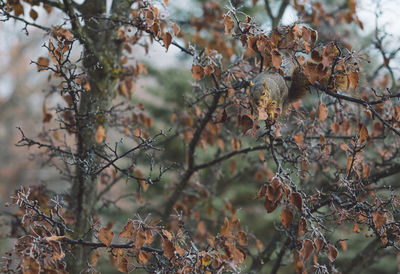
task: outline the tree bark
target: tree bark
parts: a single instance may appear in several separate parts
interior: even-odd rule
[[[95,136],[97,129],[101,124],[106,129],[108,123],[106,113],[110,108],[117,88],[120,71],[120,61],[124,42],[118,36],[119,25],[110,20],[104,20],[106,13],[106,0],[86,0],[84,4],[78,9],[83,18],[84,24],[81,29],[80,35],[84,46],[84,59],[83,63],[87,79],[90,85],[90,90],[81,93],[79,108],[79,114],[77,118],[77,153],[79,157],[79,163],[76,168],[76,172],[70,195],[70,200],[75,219],[74,228],[74,238],[90,241],[93,237],[92,220],[95,214],[94,207],[96,202],[97,186],[97,175],[95,171],[99,169],[101,162],[94,152],[103,153],[102,144],[97,143]],[[76,245],[67,261],[69,273],[79,273],[86,268],[91,248]],[[113,3],[111,11],[111,18],[124,18],[128,17],[132,0],[120,0]]]

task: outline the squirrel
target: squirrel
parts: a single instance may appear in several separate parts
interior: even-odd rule
[[[305,75],[297,65],[292,68],[291,79],[291,84],[289,88],[284,77],[277,72],[267,71],[262,72],[255,77],[250,83],[250,102],[253,109],[258,115],[260,120],[274,119],[288,107],[292,103],[304,97],[309,90],[310,86],[310,83]]]

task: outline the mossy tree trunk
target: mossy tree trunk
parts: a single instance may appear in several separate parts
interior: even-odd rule
[[[84,4],[79,7],[78,11],[83,19],[82,27],[75,30],[84,47],[84,59],[83,63],[87,78],[90,85],[90,90],[81,94],[77,124],[78,131],[77,135],[77,146],[80,164],[76,168],[76,176],[73,181],[70,197],[72,208],[76,222],[73,227],[75,239],[92,240],[93,234],[91,228],[93,217],[96,213],[94,209],[96,201],[97,185],[98,174],[95,173],[100,167],[100,159],[95,153],[102,153],[102,143],[97,143],[95,137],[97,129],[101,124],[106,129],[108,122],[106,112],[110,109],[118,84],[120,69],[120,61],[123,48],[123,41],[118,36],[118,25],[111,20],[103,20],[106,16],[106,0],[86,0]],[[67,261],[69,273],[79,273],[86,268],[91,249],[76,245]],[[128,17],[132,0],[114,0],[111,9],[109,17],[125,19]]]

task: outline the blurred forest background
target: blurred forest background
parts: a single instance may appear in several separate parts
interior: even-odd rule
[[[42,134],[43,105],[45,101],[50,105],[58,104],[51,96],[47,96],[51,85],[56,83],[57,79],[48,79],[45,73],[37,74],[36,65],[29,63],[45,53],[39,50],[44,42],[42,33],[34,28],[23,29],[23,24],[11,21],[0,24],[0,200],[3,205],[20,185],[44,184],[56,193],[65,192],[67,185],[60,179],[56,168],[47,165],[40,156],[41,150],[33,147],[29,150],[15,146],[21,136],[17,127],[21,127],[27,135],[34,137]],[[180,111],[182,105],[193,99],[193,82],[190,71],[192,61],[172,47],[166,52],[160,45],[154,44],[147,55],[142,48],[133,49],[134,55],[147,66],[147,74],[137,82],[132,100],[136,103],[142,103],[151,117],[157,117],[149,133],[154,134],[161,129],[172,133],[177,130],[171,122],[173,114]],[[346,41],[353,46],[353,50],[367,55],[370,62],[364,62],[362,66],[364,71],[377,71],[376,63],[381,64],[381,53],[375,47],[376,30],[385,32],[385,48],[394,51],[400,46],[400,6],[399,1],[393,0],[380,1],[362,0],[357,2],[357,14],[362,24],[362,29],[355,24],[326,24],[316,27],[323,39]],[[238,210],[237,215],[243,223],[252,224],[250,230],[259,238],[268,238],[274,232],[274,223],[279,221],[279,211],[267,215],[264,208],[257,202],[253,200],[256,187],[249,187],[250,182],[258,180],[257,167],[260,163],[254,162],[255,171],[249,172],[239,171],[243,162],[250,161],[249,157],[245,156],[224,164],[220,174],[201,173],[204,179],[219,180],[208,189],[215,194],[210,202],[214,208],[223,210],[233,203]],[[104,216],[112,217],[117,226],[121,227],[134,211],[139,212],[149,204],[157,205],[157,193],[162,196],[169,183],[155,185],[142,195],[141,203],[137,201],[135,194],[137,185],[126,182],[115,186],[111,191],[110,203],[104,202]],[[202,5],[207,1],[199,0],[170,0],[168,8],[169,16],[172,21],[178,22],[185,32],[194,31],[189,25],[185,28],[185,22],[190,22],[193,18],[202,16]],[[336,231],[341,239],[350,239],[347,244],[353,246],[338,258],[337,264],[346,263],[368,244],[364,230],[354,237],[351,226],[347,230]],[[361,273],[395,273],[399,271],[400,255],[397,259],[392,250],[382,250],[381,259]],[[259,0],[254,6],[247,3],[244,11],[253,16],[267,29],[273,26],[263,1]],[[185,156],[181,141],[175,139],[166,146],[164,157],[170,161],[174,158],[179,164]],[[300,20],[290,4],[282,16],[280,24],[287,25]],[[8,224],[13,221],[4,213],[0,218],[0,234],[7,235]],[[324,0],[327,9],[334,10],[347,3],[346,1]],[[400,58],[392,58],[392,66],[395,78],[399,80]],[[398,190],[400,186],[400,177],[392,176],[384,180]],[[39,16],[40,20],[45,21],[49,24],[56,24],[59,19],[54,13],[49,17]],[[7,239],[0,238],[0,248],[2,252],[14,244]],[[274,13],[278,12],[281,1],[270,1]],[[389,76],[384,68],[377,72],[382,81]],[[120,135],[116,132],[107,137],[118,142]],[[164,179],[173,183],[176,178],[166,176]],[[273,160],[267,159],[267,166],[273,166]],[[239,209],[246,204],[246,211]],[[311,104],[305,99],[303,105]],[[3,213],[9,209],[2,207]],[[197,195],[192,195],[194,201]],[[100,184],[99,189],[105,188]],[[284,266],[281,273],[285,273]],[[129,142],[123,144],[128,146]]]

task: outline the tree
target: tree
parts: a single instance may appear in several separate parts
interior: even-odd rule
[[[385,33],[377,28],[373,42],[381,57],[381,64],[371,71],[363,70],[366,57],[352,50],[351,43],[334,27],[336,20],[354,31],[363,26],[356,13],[356,1],[349,0],[334,8],[328,2],[302,3],[298,1],[264,1],[263,6],[270,19],[271,28],[263,28],[251,15],[260,3],[236,1],[221,3],[209,1],[202,3],[202,15],[175,22],[166,17],[167,0],[162,2],[122,0],[112,1],[109,9],[105,0],[86,0],[82,4],[69,0],[0,1],[1,18],[5,21],[11,19],[24,23],[26,30],[39,27],[46,35],[48,56],[41,56],[33,62],[41,74],[46,73],[52,78],[45,96],[59,99],[55,105],[43,104],[44,131],[39,138],[32,138],[21,128],[18,146],[41,148],[47,160],[60,172],[60,178],[71,184],[69,193],[58,195],[41,185],[17,189],[12,202],[18,206],[11,235],[18,240],[4,261],[4,271],[29,273],[97,271],[108,266],[97,266],[101,250],[109,251],[111,263],[121,272],[140,271],[170,273],[211,273],[248,271],[256,273],[286,271],[326,273],[340,271],[351,274],[373,259],[388,254],[393,258],[399,247],[398,197],[395,192],[399,184],[387,185],[383,180],[400,172],[398,160],[400,109],[396,101],[400,94],[397,90],[398,79],[392,66],[399,50],[386,47]],[[262,104],[250,104],[255,76],[266,70],[279,74],[291,85],[299,83],[292,72],[300,71],[302,84],[312,93],[288,109],[277,108],[277,100],[265,82],[266,94]],[[152,51],[152,44],[160,44],[167,52],[172,46],[192,60],[192,87],[185,87],[182,74],[175,80],[138,61],[137,51]],[[149,72],[164,79],[160,100],[172,104],[153,109],[135,101],[135,82]],[[58,12],[64,21],[52,27],[36,23],[42,8],[48,13]],[[286,26],[279,24],[290,5],[303,20]],[[119,200],[134,196],[127,218],[118,221]],[[363,250],[346,244],[364,229],[366,246]],[[126,181],[127,186],[122,194],[114,200],[109,198],[111,190]],[[353,262],[340,257],[338,252],[359,252]],[[178,92],[177,87],[185,89],[183,102]]]

